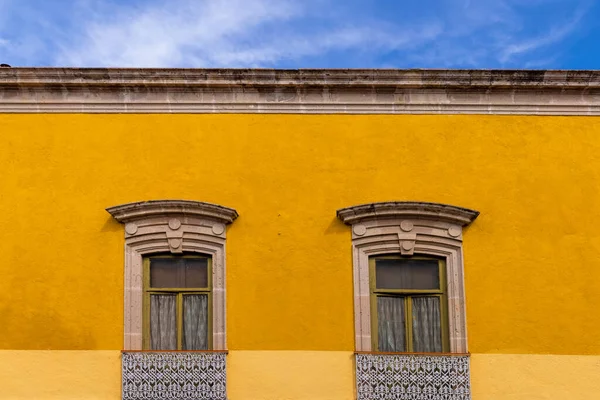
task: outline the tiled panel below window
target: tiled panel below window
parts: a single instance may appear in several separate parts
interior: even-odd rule
[[[122,357],[122,400],[145,399],[195,399],[226,400],[226,352],[123,352]]]
[[[358,400],[470,400],[469,355],[438,355],[400,354],[356,354],[356,370],[357,396]]]

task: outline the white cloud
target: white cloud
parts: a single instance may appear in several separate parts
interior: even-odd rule
[[[558,57],[556,55],[551,57],[540,59],[533,59],[524,63],[524,68],[529,69],[535,69],[546,68],[549,66],[553,65],[556,61]]]
[[[420,0],[423,4],[410,3],[384,10],[347,0],[82,0],[61,3],[62,9],[56,8],[56,3],[37,0],[0,0],[0,58],[14,65],[46,65],[136,67],[375,67],[385,65],[391,67],[503,67],[518,67],[557,63],[556,51],[551,51],[577,32],[585,16],[583,6],[569,19],[561,20],[566,12],[543,12],[560,9],[573,12],[573,0]],[[577,0],[577,4],[584,4],[589,0]]]
[[[573,0],[447,0],[452,4],[451,11],[446,18],[444,32],[434,44],[408,54],[409,59],[421,65],[445,67],[477,68],[486,67],[512,68],[551,67],[559,62],[561,44],[579,30],[590,4],[587,0],[578,1],[572,17],[564,17],[565,14],[554,10],[573,9]]]
[[[93,21],[86,26],[80,39],[74,41],[75,45],[63,46],[57,58],[58,64],[96,66],[150,66],[155,67],[178,66],[191,66],[248,67],[273,66],[281,60],[298,60],[303,57],[317,56],[333,51],[360,49],[372,51],[383,49],[389,51],[432,40],[441,32],[441,27],[434,23],[400,30],[394,27],[363,26],[344,27],[339,22],[326,29],[319,28],[313,32],[308,29],[293,29],[290,24],[302,21],[314,9],[308,0],[302,3],[285,0],[252,0],[204,1],[178,0],[143,8],[114,10],[109,20],[104,13],[91,9]]]
[[[514,56],[534,51],[542,47],[545,47],[559,42],[572,33],[577,28],[580,21],[584,14],[584,9],[581,8],[576,11],[574,16],[567,21],[562,25],[554,27],[549,31],[542,35],[507,45],[503,50],[499,59],[503,62],[507,62]]]
[[[142,9],[113,9],[110,17],[92,9],[94,21],[85,27],[82,38],[72,46],[64,47],[58,58],[59,63],[71,65],[122,66],[175,66],[185,64],[189,56],[193,56],[198,63],[205,64],[210,61],[211,53],[226,45],[235,37],[250,33],[259,25],[288,19],[297,11],[289,1],[261,0],[240,0],[196,2],[189,0],[158,4]]]
[[[219,65],[236,66],[260,66],[266,64],[273,64],[281,60],[296,60],[306,57],[316,56],[336,51],[356,50],[361,51],[376,51],[381,50],[390,51],[407,48],[432,40],[441,33],[441,28],[435,24],[418,30],[403,31],[389,31],[370,28],[342,28],[314,35],[308,35],[303,37],[294,35],[285,35],[273,38],[249,48],[239,48],[234,45],[230,44],[211,55],[211,59]]]

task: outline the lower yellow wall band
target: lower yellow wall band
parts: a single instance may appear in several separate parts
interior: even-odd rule
[[[353,352],[299,351],[231,351],[228,356],[228,399],[236,400],[355,400]],[[119,400],[121,394],[120,367],[120,351],[68,351],[6,350],[0,352],[0,399],[86,399]],[[600,356],[472,354],[471,362],[472,400],[550,400],[554,399],[585,400],[597,398],[600,391]]]
[[[121,398],[121,388],[120,351],[82,351],[2,350],[0,354],[0,399],[12,400],[17,399],[22,400],[35,399],[46,400],[81,399],[116,400]]]
[[[485,400],[489,399],[506,400],[588,400],[600,398],[600,356],[558,355],[524,355],[502,354],[473,354],[471,358],[471,383],[473,400]]]
[[[309,399],[318,400],[355,399],[353,360],[353,352],[301,351],[231,351],[228,357],[228,397],[232,400],[263,400],[284,400]]]

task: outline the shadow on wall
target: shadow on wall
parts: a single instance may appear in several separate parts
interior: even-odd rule
[[[334,217],[324,232],[326,236],[327,235],[346,234],[350,235],[351,229],[351,228],[343,223],[339,218],[335,217]],[[348,238],[348,242],[350,245],[351,236],[349,236]]]
[[[124,229],[123,225],[110,216],[107,212],[107,217],[104,224],[101,229],[100,232],[104,233],[109,232],[113,233],[114,232],[119,232],[123,234],[124,234]]]

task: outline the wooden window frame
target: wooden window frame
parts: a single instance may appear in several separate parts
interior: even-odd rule
[[[464,208],[437,203],[417,202],[382,202],[359,205],[337,210],[337,217],[344,223],[352,226],[352,253],[354,294],[355,348],[357,352],[373,352],[372,332],[369,258],[376,255],[397,254],[408,256],[416,255],[438,257],[445,261],[446,271],[449,347],[450,353],[468,353],[467,342],[462,239],[463,229],[477,218],[480,212]]]
[[[388,297],[405,298],[405,338],[406,348],[405,352],[413,352],[412,313],[412,306],[411,308],[412,297],[438,297],[440,300],[440,310],[442,342],[442,353],[448,353],[450,348],[448,329],[448,309],[445,260],[433,257],[418,256],[404,257],[399,254],[392,254],[388,255],[380,255],[369,257],[370,304],[371,317],[372,349],[379,351],[378,334],[378,326],[377,297]],[[438,262],[439,285],[440,289],[378,289],[376,286],[376,261],[383,259],[403,259],[434,260]]]
[[[169,255],[150,255],[143,258],[143,332],[142,345],[144,350],[150,350],[150,297],[154,294],[173,294],[177,296],[176,302],[177,342],[177,350],[182,350],[183,334],[183,295],[203,294],[207,295],[208,326],[207,330],[208,334],[207,342],[208,348],[205,350],[212,350],[213,341],[212,326],[212,302],[212,257],[208,255],[198,254],[184,254],[179,256]],[[152,288],[150,285],[150,269],[151,259],[164,258],[174,259],[175,257],[180,258],[186,258],[207,259],[207,287],[203,288]]]
[[[124,350],[143,350],[143,312],[144,282],[143,258],[158,254],[197,254],[210,256],[212,261],[212,307],[211,330],[213,350],[227,350],[226,331],[226,225],[231,223],[238,217],[238,213],[233,209],[209,203],[184,200],[154,200],[124,204],[106,209],[114,219],[125,225],[124,309]]]

